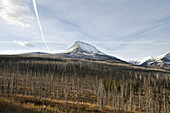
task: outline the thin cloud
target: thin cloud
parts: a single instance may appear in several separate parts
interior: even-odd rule
[[[34,47],[34,45],[33,45],[28,42],[24,41],[25,42],[21,41],[18,41],[14,40],[14,43],[24,47]]]
[[[31,27],[30,20],[34,18],[33,17],[29,8],[26,1],[24,0],[0,0],[0,6],[2,9],[0,11],[0,17],[4,19],[8,24],[13,25],[18,25],[24,28],[29,28]]]
[[[107,42],[99,41],[88,41],[90,42],[86,42],[92,45],[94,44],[105,45],[110,45],[117,44],[115,45],[126,44],[132,45],[135,44],[140,44],[138,45],[142,44],[141,45],[145,44],[160,45],[165,45],[170,44],[170,42],[150,42],[152,41],[145,42],[147,41],[130,42],[116,41],[112,42],[114,41]],[[75,42],[71,41],[64,41],[66,42],[60,41],[57,42],[53,41],[45,41],[49,44],[72,44]],[[22,42],[20,41],[0,41],[0,44],[10,44],[16,42],[14,43],[18,42]],[[45,42],[41,41],[30,41],[28,42],[27,43],[31,44],[29,43],[33,44],[31,43],[38,44],[42,44]]]

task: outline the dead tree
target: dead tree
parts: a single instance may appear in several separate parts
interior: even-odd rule
[[[99,94],[100,100],[99,98],[100,107],[103,111],[104,110],[106,97],[106,94],[103,83],[104,82],[100,81],[99,88],[98,90],[100,91],[98,92]]]

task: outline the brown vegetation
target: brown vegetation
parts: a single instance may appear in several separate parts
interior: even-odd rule
[[[4,108],[4,106],[9,106],[11,102],[12,110],[13,111],[40,112],[108,112],[126,112],[130,111],[139,112],[158,113],[160,112],[165,113],[169,113],[170,109],[169,105],[170,101],[169,99],[170,87],[169,88],[170,80],[170,71],[151,69],[134,66],[128,64],[117,62],[111,62],[87,60],[67,59],[48,58],[40,57],[33,57],[11,56],[1,56],[0,59],[0,91],[1,95],[0,108]],[[6,112],[0,110],[0,112]]]

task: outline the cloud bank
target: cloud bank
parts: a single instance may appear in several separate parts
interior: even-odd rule
[[[27,1],[25,0],[0,0],[0,6],[1,8],[0,13],[0,17],[4,19],[7,22],[12,25],[16,25],[20,26],[24,28],[29,28],[31,27],[30,20],[34,19],[33,18],[32,14],[27,4]]]

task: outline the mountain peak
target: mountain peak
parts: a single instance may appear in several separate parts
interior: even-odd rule
[[[151,60],[155,58],[152,56],[147,56],[149,57],[145,57],[141,59],[136,61],[135,63],[139,65],[140,65],[149,60]]]
[[[158,59],[165,59],[170,60],[170,53],[166,53],[157,57],[155,58]]]
[[[101,55],[106,55],[104,53],[100,51],[95,47],[87,43],[80,41],[76,41],[73,46],[66,51],[66,53],[81,54],[87,54],[92,55],[96,54]]]

